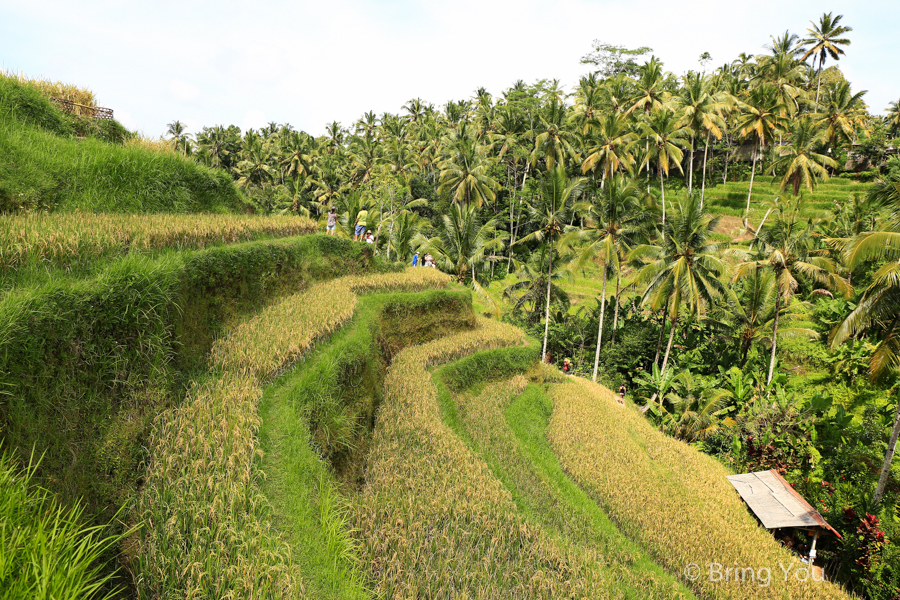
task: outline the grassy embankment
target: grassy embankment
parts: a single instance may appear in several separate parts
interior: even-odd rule
[[[53,106],[39,90],[10,78],[0,77],[0,213],[21,209],[142,213],[161,212],[225,212],[242,209],[246,202],[226,172],[206,168],[185,157],[121,144],[130,134],[114,122],[102,122],[103,130],[90,131],[89,136],[78,140],[79,124]]]
[[[505,349],[477,353],[440,370],[435,375],[445,420],[490,466],[495,475],[511,493],[519,511],[530,524],[543,530],[567,553],[593,597],[640,598],[694,598],[693,594],[673,577],[654,563],[640,547],[622,534],[597,504],[565,474],[544,435],[554,406],[544,392],[545,384],[532,384],[521,374],[507,380],[512,373],[536,366],[533,354],[529,363],[518,361]],[[559,380],[559,373],[547,367],[530,371],[531,378]],[[595,581],[595,588],[589,588],[587,581]],[[487,386],[484,382],[503,380]]]
[[[259,487],[263,476],[257,458],[261,454],[257,432],[260,422],[257,410],[263,385],[310,350],[314,341],[336,330],[351,318],[357,305],[356,293],[384,291],[412,291],[447,286],[447,276],[431,270],[419,269],[406,273],[335,279],[278,301],[237,326],[214,344],[209,356],[210,372],[195,382],[182,405],[164,415],[150,440],[154,453],[136,517],[142,522],[142,540],[137,556],[138,596],[152,598],[175,591],[188,597],[259,596],[264,597],[305,596],[309,580],[315,589],[323,578],[335,581],[335,574],[308,573],[309,561],[297,560],[289,542],[294,540],[273,528],[271,507]],[[328,429],[346,413],[321,396],[314,399],[312,410],[314,431]],[[327,536],[319,536],[327,543],[311,550],[321,552],[313,562],[329,562]],[[289,478],[299,476],[289,464],[277,472]],[[290,532],[305,542],[304,532],[296,527]],[[281,521],[294,524],[290,510]],[[310,525],[299,515],[300,528]],[[353,428],[342,435],[353,437]],[[341,569],[335,560],[330,568]]]
[[[770,532],[759,526],[726,478],[729,473],[723,465],[689,446],[656,430],[637,410],[618,406],[611,391],[582,378],[550,387],[554,409],[546,434],[565,471],[600,505],[628,536],[640,544],[672,574],[694,573],[696,580],[687,582],[699,596],[714,598],[848,598],[847,593],[827,582],[813,581],[804,565],[775,541]],[[740,579],[716,578],[716,566],[741,569]]]
[[[398,293],[361,296],[352,320],[325,343],[305,356],[294,368],[265,389],[260,406],[260,446],[265,453],[260,468],[267,475],[261,487],[273,505],[275,526],[286,535],[309,592],[316,598],[368,598],[364,578],[355,565],[355,546],[347,534],[348,502],[364,479],[370,436],[382,398],[382,389],[387,365],[402,348],[475,326],[469,291],[454,289],[402,294]]]

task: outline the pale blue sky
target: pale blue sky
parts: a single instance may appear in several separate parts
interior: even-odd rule
[[[155,137],[164,133],[167,123],[179,118],[195,133],[203,125],[236,124],[244,129],[274,122],[291,124],[319,136],[327,123],[336,120],[348,127],[366,111],[397,113],[414,96],[439,105],[447,101],[471,97],[478,86],[497,94],[519,79],[557,78],[569,89],[587,69],[578,62],[595,40],[632,47],[649,45],[675,75],[698,67],[699,54],[710,52],[715,67],[732,60],[741,52],[761,53],[771,37],[787,29],[801,35],[824,11],[845,15],[842,24],[853,27],[852,44],[839,64],[856,90],[866,89],[869,107],[879,113],[900,97],[900,4],[897,0],[844,2],[779,1],[731,2],[640,0],[560,0],[556,2],[473,0],[434,2],[355,0],[260,2],[168,0],[134,3],[105,0],[0,0],[0,68],[77,84],[93,89],[101,105],[113,108],[124,125]]]

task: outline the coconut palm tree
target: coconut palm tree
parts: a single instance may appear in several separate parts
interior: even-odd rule
[[[868,119],[868,113],[862,98],[868,92],[864,90],[854,94],[847,81],[841,81],[834,83],[826,84],[822,101],[815,116],[825,128],[824,134],[833,157],[837,155],[840,144],[850,145],[859,129],[865,125]]]
[[[735,281],[754,273],[756,269],[771,269],[777,285],[770,362],[766,385],[770,384],[773,376],[777,349],[779,318],[782,306],[787,306],[799,288],[798,278],[805,279],[847,296],[852,292],[849,283],[836,274],[835,261],[823,256],[824,252],[816,248],[815,225],[811,220],[804,221],[802,217],[803,197],[799,196],[789,202],[776,197],[774,217],[757,231],[752,244],[757,244],[758,257],[752,258],[749,252],[733,252],[745,260],[736,268],[733,280]]]
[[[741,289],[737,290],[732,287],[727,288],[727,303],[720,306],[713,318],[724,333],[737,337],[741,368],[746,362],[749,350],[755,342],[771,343],[777,290],[773,270],[757,267],[750,268],[741,280]],[[788,306],[781,306],[779,318],[782,324],[777,331],[780,337],[803,337],[809,339],[817,339],[819,334],[810,329],[790,326],[793,322],[800,321],[808,317],[808,312],[811,307],[808,303],[795,301]]]
[[[886,110],[887,114],[885,118],[889,131],[895,134],[900,134],[900,100],[889,103],[889,106]]]
[[[167,135],[171,136],[173,147],[177,152],[180,147],[183,154],[186,156],[190,148],[190,136],[186,132],[186,126],[178,120],[175,120],[167,125]]]
[[[837,164],[831,157],[814,151],[823,145],[824,139],[824,132],[811,118],[801,118],[796,120],[792,129],[789,145],[779,148],[779,157],[772,166],[773,170],[784,170],[780,191],[783,191],[792,185],[792,195],[797,196],[802,184],[808,191],[813,191],[819,179],[828,180],[828,174],[827,167],[837,168]]]
[[[834,18],[831,12],[822,15],[818,24],[810,22],[814,27],[806,29],[809,35],[803,40],[804,44],[810,46],[800,59],[804,62],[808,57],[813,56],[813,68],[818,58],[817,89],[815,101],[818,105],[821,82],[821,75],[824,64],[828,55],[837,62],[845,53],[842,47],[851,45],[850,39],[840,37],[852,31],[852,28],[839,25],[844,15],[839,15]]]
[[[602,290],[600,296],[600,318],[592,379],[596,381],[597,377],[604,322],[608,274],[614,273],[616,277],[616,297],[620,287],[620,264],[626,254],[644,238],[648,220],[652,218],[640,205],[641,193],[633,182],[622,175],[617,175],[610,179],[600,195],[590,201],[577,203],[574,209],[587,219],[583,227],[565,236],[564,245],[568,246],[576,242],[587,242],[571,267],[576,271],[584,268],[587,263],[597,258],[602,266]],[[618,315],[618,301],[616,307],[616,322]]]
[[[671,328],[661,371],[664,377],[674,338],[675,331],[682,304],[686,305],[692,315],[700,319],[719,297],[725,295],[725,287],[720,279],[726,274],[726,264],[718,255],[719,247],[709,241],[718,221],[700,208],[696,195],[690,195],[676,202],[671,217],[663,227],[666,231],[661,246],[642,245],[635,248],[629,255],[628,260],[651,260],[640,272],[637,281],[648,284],[643,296],[643,302],[650,305],[653,310],[659,310],[665,302],[668,307]]]
[[[654,111],[640,125],[640,136],[648,142],[648,150],[641,166],[648,165],[651,160],[655,160],[660,179],[662,199],[662,213],[663,235],[665,235],[666,208],[664,178],[668,176],[671,164],[675,166],[682,172],[681,164],[683,157],[683,152],[681,148],[688,145],[688,139],[691,133],[689,128],[682,124],[678,116],[669,110],[660,109]]]
[[[870,377],[874,380],[882,379],[890,373],[900,371],[900,177],[890,176],[877,182],[869,192],[869,198],[873,203],[885,206],[891,211],[890,217],[883,230],[865,233],[854,239],[846,248],[845,259],[850,269],[867,260],[877,259],[888,260],[873,274],[873,282],[865,291],[857,307],[831,332],[830,341],[833,348],[850,338],[872,328],[879,330],[881,339],[870,360]],[[887,482],[900,431],[900,402],[898,402],[894,424],[885,458],[873,499],[873,504],[878,505],[881,501]]]
[[[586,156],[582,164],[582,173],[595,172],[598,168],[601,172],[601,188],[605,186],[605,181],[623,168],[629,171],[633,169],[635,162],[633,147],[638,135],[631,131],[626,117],[622,113],[608,112],[588,122],[588,131],[584,139],[585,152]]]
[[[720,140],[726,127],[724,114],[732,104],[730,95],[723,91],[716,91],[712,85],[712,78],[690,72],[685,78],[683,86],[674,100],[674,108],[679,117],[678,124],[687,127],[690,132],[690,151],[688,181],[688,193],[692,192],[693,171],[695,144],[697,138],[705,134],[707,150],[711,135]],[[707,153],[704,151],[704,176],[705,172]],[[701,208],[703,201],[703,194],[701,194]]]
[[[540,181],[539,194],[535,203],[530,208],[531,222],[538,228],[534,232],[520,239],[517,244],[525,243],[531,240],[547,241],[549,248],[546,313],[542,355],[542,360],[546,358],[549,323],[550,289],[550,277],[553,267],[554,240],[562,234],[572,204],[580,195],[586,182],[584,178],[569,179],[562,164],[558,164],[555,168],[545,173]]]
[[[467,123],[463,122],[450,138],[449,145],[449,156],[440,163],[440,182],[438,188],[438,194],[449,194],[455,203],[472,204],[479,208],[485,202],[493,202],[496,197],[495,191],[499,189],[499,184],[490,174],[490,161],[483,153],[474,139],[469,135]]]
[[[568,108],[563,104],[558,102],[554,99],[538,114],[539,121],[535,128],[529,133],[534,136],[535,145],[532,154],[532,161],[535,165],[539,159],[543,158],[548,171],[553,170],[556,164],[566,165],[571,160],[575,159],[578,154],[576,148],[578,141],[577,136],[568,128]]]
[[[788,123],[787,110],[780,98],[778,91],[775,87],[768,83],[764,83],[749,90],[749,95],[746,101],[738,101],[738,105],[744,111],[738,118],[736,126],[739,136],[754,143],[751,174],[744,220],[745,227],[748,218],[757,158],[768,141],[772,143],[777,132],[784,130]]]
[[[471,204],[455,203],[450,206],[448,213],[443,216],[443,226],[437,230],[438,235],[430,239],[416,238],[413,243],[417,244],[421,253],[431,252],[437,265],[443,270],[453,274],[458,282],[462,283],[475,278],[477,267],[484,262],[489,253],[502,249],[504,238],[496,236],[496,221],[491,219],[483,224],[479,218],[477,208]]]

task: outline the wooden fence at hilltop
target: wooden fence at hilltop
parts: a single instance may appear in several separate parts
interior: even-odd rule
[[[81,115],[96,119],[107,120],[114,120],[114,113],[113,109],[86,105],[77,103],[71,100],[50,97],[50,101],[57,105],[62,111],[71,114]]]

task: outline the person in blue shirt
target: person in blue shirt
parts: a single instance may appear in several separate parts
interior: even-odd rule
[[[419,257],[419,253],[417,251],[414,255],[412,262],[412,265],[413,267],[417,266]]]

